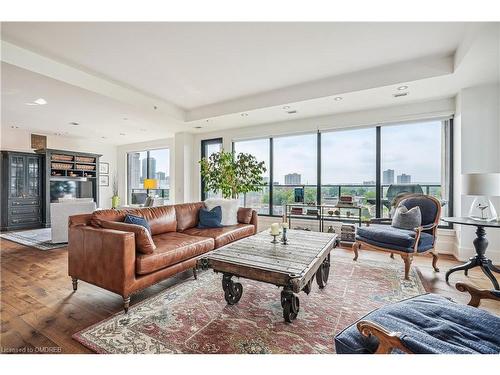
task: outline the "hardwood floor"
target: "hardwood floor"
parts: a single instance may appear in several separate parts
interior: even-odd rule
[[[0,293],[1,311],[1,327],[0,348],[3,353],[13,352],[28,353],[38,352],[59,353],[86,353],[91,352],[71,338],[72,334],[100,321],[121,310],[123,300],[115,294],[83,282],[79,283],[78,291],[73,293],[71,281],[67,273],[67,248],[43,251],[0,239],[1,285]],[[468,278],[459,272],[452,274],[450,286],[444,280],[444,274],[447,269],[459,263],[449,256],[441,256],[438,265],[441,269],[441,273],[434,273],[431,266],[431,257],[415,257],[414,264],[420,272],[424,283],[429,291],[449,296],[461,303],[468,303],[467,295],[457,292],[452,285],[458,281],[466,281],[481,288],[492,288],[488,279],[477,269],[471,270]],[[184,279],[192,277],[192,271],[187,271],[182,274],[153,286],[142,292],[132,296],[131,305],[143,300]],[[398,263],[403,267],[402,259],[390,259],[388,254],[365,250],[361,250],[358,261],[363,263],[363,259],[375,259]],[[336,249],[332,254],[332,262],[337,257],[352,257],[352,252],[347,249]],[[500,304],[487,301],[481,307],[500,315]]]

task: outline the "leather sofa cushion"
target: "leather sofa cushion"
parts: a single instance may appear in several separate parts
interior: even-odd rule
[[[234,226],[228,226],[220,228],[209,228],[205,229],[193,228],[188,229],[183,232],[185,234],[196,236],[213,238],[215,242],[215,248],[218,248],[227,244],[234,241],[250,236],[254,234],[255,229],[253,225],[245,224],[238,224]]]
[[[214,249],[214,240],[211,238],[191,236],[186,234],[174,232],[170,232],[153,236],[153,240],[156,246],[156,250],[151,254],[138,254],[136,258],[136,273],[142,275],[151,273],[164,268],[198,256]]]
[[[101,221],[101,227],[108,229],[118,230],[125,232],[132,232],[135,236],[135,240],[136,250],[144,254],[152,254],[156,248],[156,246],[153,241],[150,233],[148,229],[140,225],[121,222],[107,221]]]
[[[435,294],[425,294],[382,307],[370,313],[360,320],[367,320],[380,325],[390,332],[400,332],[403,344],[414,353],[421,354],[455,354],[480,353],[498,354],[500,350],[500,336],[495,333],[500,332],[500,318],[480,308],[454,303],[443,296]],[[355,323],[336,335],[335,340],[336,352],[340,354],[365,354],[372,353],[378,348],[378,340],[374,337],[366,338],[360,334]]]
[[[252,208],[245,208],[241,207],[238,209],[237,216],[238,223],[248,224],[251,222],[253,210]]]
[[[152,207],[142,208],[137,210],[139,216],[143,217],[148,223],[151,229],[152,236],[159,234],[171,232],[175,232],[177,227],[177,223],[175,206],[158,206],[156,207]]]
[[[127,214],[138,215],[136,210],[132,209],[128,210],[105,209],[103,210],[97,210],[93,212],[90,221],[91,225],[97,227],[101,227],[101,221],[118,221],[123,222]]]
[[[175,209],[177,221],[177,231],[181,232],[189,228],[197,227],[199,219],[198,217],[200,208],[205,206],[203,202],[197,202],[195,203],[189,203],[174,205]]]

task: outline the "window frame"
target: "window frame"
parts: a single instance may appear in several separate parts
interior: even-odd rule
[[[127,204],[132,204],[132,194],[133,190],[144,190],[148,191],[150,190],[161,191],[161,198],[165,198],[165,191],[168,191],[168,201],[170,201],[170,194],[171,190],[170,187],[167,189],[142,189],[144,188],[135,189],[131,187],[130,162],[130,154],[146,152],[146,157],[147,163],[146,178],[151,178],[149,175],[150,167],[149,162],[150,164],[150,152],[154,151],[163,150],[168,150],[168,163],[170,164],[171,160],[170,159],[170,147],[162,147],[158,148],[142,150],[128,151],[126,154],[127,191]],[[170,178],[170,172],[169,174],[169,180]]]
[[[220,144],[221,146],[221,151],[223,148],[223,140],[222,136],[217,138],[205,139],[200,141],[201,147],[200,153],[201,155],[201,159],[205,158],[207,155],[207,147],[210,145],[216,144]],[[201,190],[200,194],[201,200],[202,201],[206,200],[205,183],[202,177],[201,176],[201,170],[200,173],[200,186]]]

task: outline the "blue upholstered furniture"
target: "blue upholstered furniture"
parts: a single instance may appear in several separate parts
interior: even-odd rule
[[[439,201],[434,197],[420,194],[413,194],[402,197],[396,205],[403,205],[409,210],[417,205],[420,209],[422,217],[422,223],[420,227],[410,230],[395,228],[389,225],[383,225],[391,223],[391,219],[373,219],[370,221],[379,224],[370,224],[366,227],[357,227],[355,243],[351,246],[355,254],[354,260],[358,260],[358,251],[361,247],[365,248],[385,251],[390,252],[392,257],[394,253],[399,254],[402,258],[405,264],[405,279],[409,279],[409,272],[413,255],[431,252],[433,259],[432,264],[436,272],[440,272],[437,266],[437,255],[434,250],[437,227],[440,219],[441,205]]]
[[[500,353],[500,317],[483,310],[476,308],[481,298],[487,298],[500,300],[500,292],[496,291],[480,290],[458,282],[457,289],[471,293],[472,298],[469,306],[456,304],[442,296],[434,294],[427,294],[415,297],[377,309],[366,316],[360,321],[346,328],[335,337],[335,346],[338,354],[402,353],[416,353],[437,354],[444,353],[467,354],[472,353],[495,354]]]

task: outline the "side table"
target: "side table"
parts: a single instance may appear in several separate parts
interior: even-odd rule
[[[474,247],[476,252],[475,256],[470,258],[469,261],[461,265],[453,267],[446,272],[445,278],[447,282],[451,273],[461,270],[464,270],[466,276],[468,274],[468,270],[475,267],[480,267],[493,284],[496,290],[500,290],[499,284],[492,272],[500,273],[500,269],[494,266],[491,260],[486,257],[485,254],[488,244],[485,228],[500,228],[500,222],[494,221],[487,222],[485,221],[479,221],[464,217],[446,217],[441,220],[451,223],[461,225],[470,225],[476,227],[476,237],[473,242]]]

